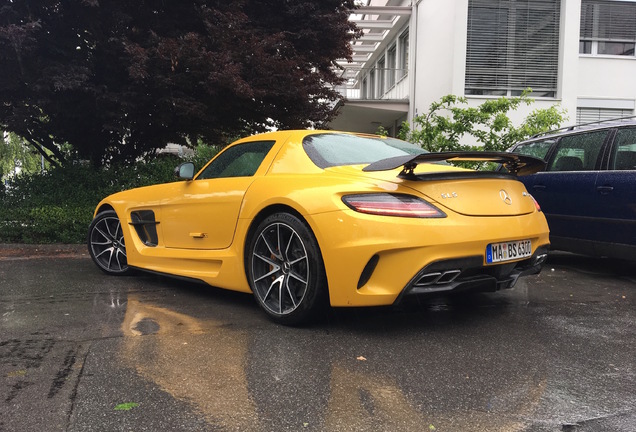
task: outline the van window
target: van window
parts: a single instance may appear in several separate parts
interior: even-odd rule
[[[612,163],[611,167],[615,170],[636,170],[636,128],[624,128],[618,130],[616,137],[615,153],[612,158]]]
[[[578,134],[564,137],[558,142],[555,154],[551,158],[548,164],[547,171],[588,171],[595,170],[597,165],[597,161],[608,132],[607,130]]]

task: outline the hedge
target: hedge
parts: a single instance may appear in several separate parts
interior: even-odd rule
[[[159,156],[149,161],[141,162],[131,166],[121,166],[98,169],[80,164],[53,169],[48,172],[18,176],[10,180],[3,188],[0,183],[0,243],[82,243],[86,242],[87,228],[91,221],[95,207],[104,197],[116,192],[136,187],[174,181],[173,170],[183,160],[173,156]],[[198,152],[193,159],[198,168],[214,153],[209,148]]]

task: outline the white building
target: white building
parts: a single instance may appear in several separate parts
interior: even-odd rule
[[[346,82],[339,90],[347,99],[337,107],[338,115],[330,125],[334,129],[375,133],[381,125],[393,135],[401,123],[427,111],[431,103],[448,94],[465,96],[470,106],[477,106],[487,99],[504,95],[518,95],[525,88],[532,87],[535,104],[522,107],[511,116],[518,124],[532,110],[558,104],[567,110],[568,124],[634,115],[636,106],[636,0],[370,0],[352,18],[364,32],[364,36],[353,44],[353,63],[340,62]]]

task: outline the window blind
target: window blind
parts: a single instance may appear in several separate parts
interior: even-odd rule
[[[633,114],[632,110],[624,109],[596,108],[577,108],[576,124],[582,124],[600,121],[605,121],[634,115]]]
[[[632,2],[591,0],[582,0],[581,13],[580,38],[583,40],[592,40],[634,42],[636,41],[636,3]]]
[[[560,11],[560,0],[469,0],[468,6],[467,53],[465,90],[466,94],[503,95],[519,95],[525,88],[532,87],[534,96],[555,97],[557,88]]]

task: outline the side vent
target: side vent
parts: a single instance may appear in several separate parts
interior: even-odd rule
[[[378,263],[379,259],[379,255],[375,255],[371,257],[371,258],[365,266],[362,272],[357,285],[358,289],[362,288],[370,279]]]
[[[141,210],[130,213],[132,222],[129,224],[134,227],[136,232],[140,239],[145,245],[155,247],[158,243],[158,236],[156,226],[159,222],[155,221],[155,213],[151,210]]]

